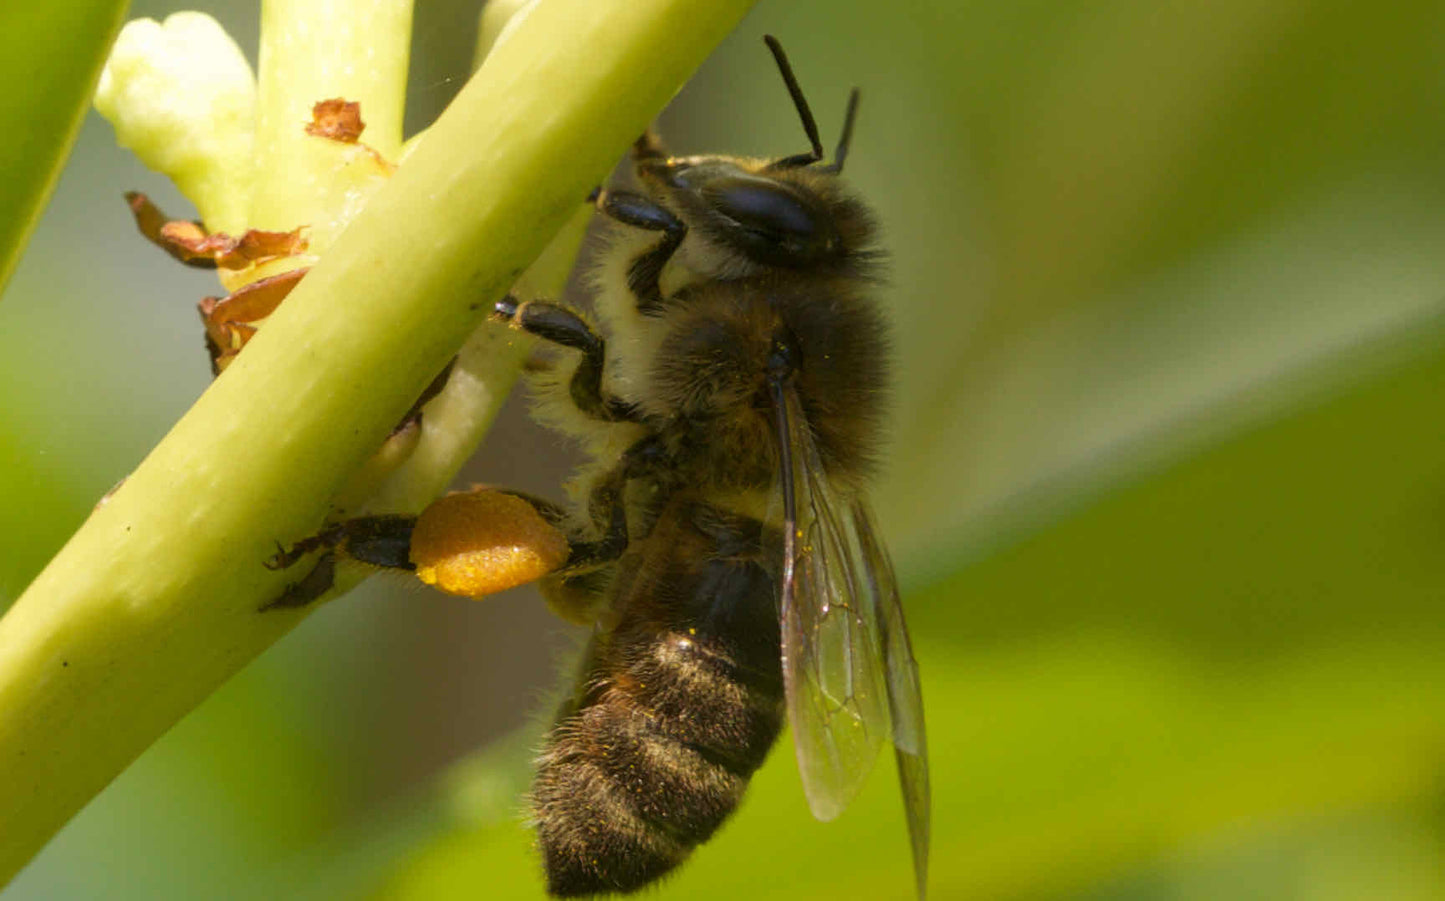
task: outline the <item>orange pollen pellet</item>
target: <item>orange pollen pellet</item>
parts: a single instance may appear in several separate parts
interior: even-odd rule
[[[411,557],[420,580],[450,594],[479,598],[538,579],[562,564],[570,552],[563,534],[544,520],[530,504],[518,497],[484,489],[443,496],[420,514],[411,537]]]

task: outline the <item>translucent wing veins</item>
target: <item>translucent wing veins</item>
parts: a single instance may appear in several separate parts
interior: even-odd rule
[[[788,713],[804,788],[814,815],[823,821],[836,817],[858,792],[871,769],[884,738],[891,733],[896,752],[920,898],[926,884],[930,821],[929,781],[920,687],[891,562],[876,533],[871,512],[861,498],[845,497],[828,481],[795,393],[780,385],[773,385],[783,466],[769,521],[783,534],[780,601],[783,664]]]

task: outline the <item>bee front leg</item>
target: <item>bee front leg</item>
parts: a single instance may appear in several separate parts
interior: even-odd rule
[[[594,418],[605,421],[638,421],[639,413],[633,406],[603,393],[602,378],[605,361],[605,343],[578,314],[558,304],[542,301],[519,302],[514,296],[508,295],[496,303],[494,310],[495,317],[542,339],[582,352],[582,358],[573,374],[569,387],[571,400],[580,411]]]
[[[676,252],[687,234],[687,226],[668,209],[642,194],[628,191],[601,190],[596,198],[597,210],[620,222],[650,231],[663,231],[664,237],[655,247],[639,255],[628,268],[627,285],[636,298],[638,311],[645,315],[655,315],[663,309],[664,303],[659,284],[661,274],[666,264]]]

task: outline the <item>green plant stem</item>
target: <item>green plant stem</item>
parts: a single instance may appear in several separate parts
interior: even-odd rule
[[[369,493],[365,506],[368,511],[392,512],[418,509],[448,486],[485,435],[515,383],[523,363],[535,342],[510,330],[485,325],[475,330],[461,349],[445,390],[427,406],[421,425],[422,435],[409,457]],[[590,204],[574,215],[511,290],[520,297],[558,298],[565,286],[592,215]]]
[[[47,3],[6,2],[0,5],[0,85],[0,122],[6,123],[6,138],[0,144],[0,288],[2,293],[53,189],[78,132],[106,54],[122,22],[127,4],[122,0],[59,0]]]
[[[335,159],[342,146],[307,135],[302,127],[312,119],[312,106],[318,101],[335,98],[359,102],[365,129],[360,139],[390,161],[397,161],[401,148],[406,76],[410,47],[412,0],[264,0],[258,70],[258,108],[255,187],[248,224],[251,228],[285,230],[304,224],[310,228],[313,249],[325,250],[335,233],[330,224],[341,214],[343,227],[350,211],[337,203],[336,181],[349,177]]]
[[[339,487],[372,454],[394,423],[629,144],[750,6],[748,0],[631,0],[623,5],[581,0],[541,0],[495,49],[454,103],[244,352],[70,541],[0,622],[0,879],[10,878],[68,818],[165,730],[303,617],[302,613],[258,612],[292,577],[261,566],[276,546],[314,531]]]

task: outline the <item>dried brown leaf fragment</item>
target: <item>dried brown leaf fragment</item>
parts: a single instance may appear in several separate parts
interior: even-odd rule
[[[313,120],[305,129],[307,134],[346,143],[357,143],[365,125],[360,116],[360,103],[339,98],[333,98],[315,103],[312,110]]]
[[[278,275],[260,279],[244,286],[224,298],[205,297],[197,305],[206,329],[207,346],[211,356],[213,373],[220,374],[257,331],[256,324],[273,313],[309,269],[299,268]]]
[[[286,232],[250,229],[237,238],[222,232],[208,233],[198,222],[171,219],[156,207],[144,193],[127,191],[125,197],[142,235],[182,263],[197,268],[238,270],[260,263],[297,254],[308,249],[302,227]]]

